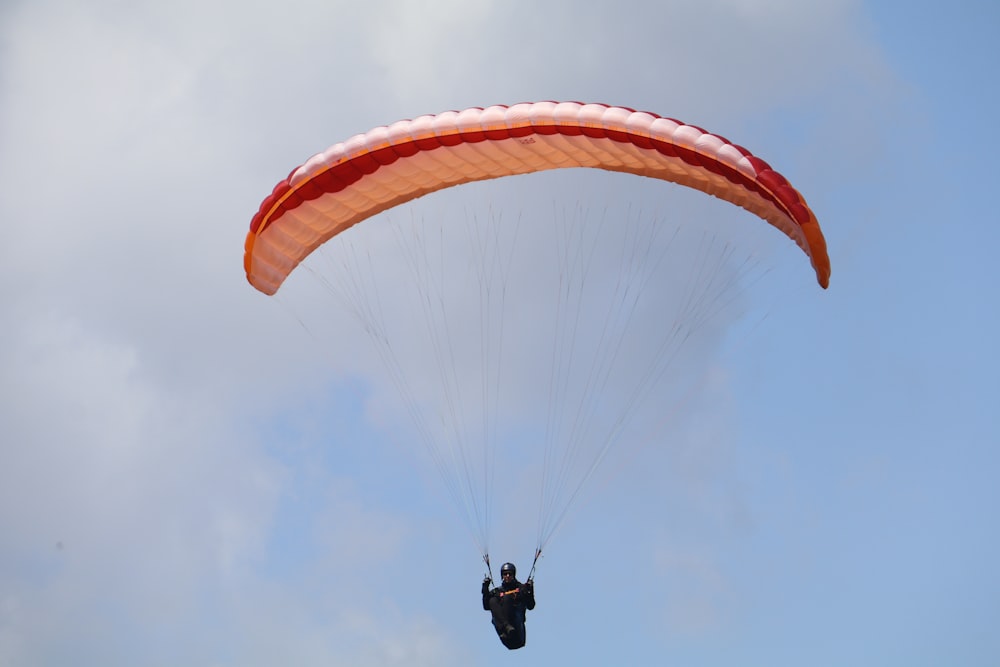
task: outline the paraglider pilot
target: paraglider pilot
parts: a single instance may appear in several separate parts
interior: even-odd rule
[[[492,622],[501,641],[508,649],[512,650],[523,647],[526,642],[525,618],[527,610],[534,610],[535,602],[532,579],[530,578],[523,584],[516,579],[516,567],[508,562],[501,567],[501,586],[491,589],[492,579],[487,575],[482,584],[483,609],[492,613]]]

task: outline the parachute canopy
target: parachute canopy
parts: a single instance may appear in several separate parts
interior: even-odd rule
[[[821,287],[828,287],[830,268],[824,237],[813,213],[797,190],[767,164],[745,149],[703,129],[650,113],[614,106],[568,102],[540,102],[453,111],[398,122],[356,135],[312,157],[277,185],[254,216],[245,243],[244,265],[248,281],[258,290],[271,296],[301,261],[329,239],[373,215],[432,192],[463,183],[566,167],[589,167],[655,178],[691,187],[743,207],[781,230],[808,255]]]

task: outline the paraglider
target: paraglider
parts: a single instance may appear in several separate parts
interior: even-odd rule
[[[441,189],[469,182],[559,168],[590,167],[656,178],[695,188],[745,208],[775,226],[798,244],[811,260],[819,284],[826,288],[831,269],[823,236],[815,216],[796,189],[766,163],[743,148],[694,126],[646,112],[599,104],[544,102],[470,109],[417,117],[361,133],[314,156],[279,183],[254,216],[245,243],[244,267],[250,284],[267,295],[274,294],[293,269],[320,245],[358,223],[392,207]]]
[[[526,611],[535,609],[534,580],[530,578],[523,584],[516,579],[516,566],[508,562],[501,566],[501,586],[491,587],[492,581],[488,576],[482,584],[483,609],[491,612],[491,621],[502,643],[510,650],[521,648],[526,644]]]
[[[437,191],[466,183],[565,168],[588,168],[635,175],[679,184],[714,196],[750,211],[792,240],[808,258],[820,287],[829,285],[830,267],[825,240],[816,217],[799,192],[767,163],[740,146],[695,126],[651,113],[615,106],[569,102],[539,102],[452,111],[405,120],[360,133],[317,154],[278,183],[253,217],[245,241],[244,268],[248,282],[263,294],[274,295],[301,262],[329,241],[378,214]],[[558,501],[543,501],[535,562],[579,490],[621,434],[628,417],[676,356],[678,347],[697,329],[697,324],[664,328],[664,342],[653,345],[654,355],[620,412],[610,417],[611,426],[593,439],[598,442],[596,454],[581,456],[578,449],[567,458],[583,459],[583,473],[574,480],[556,479],[563,497]],[[511,563],[500,570],[510,578],[494,589],[489,573],[482,584],[483,603],[503,644],[511,650],[525,645],[524,612],[534,607],[533,571],[524,585],[517,582]],[[470,472],[467,451],[440,459],[460,461],[450,486],[453,495],[490,495],[490,488],[476,488],[476,479],[493,479],[489,471]],[[606,356],[593,375],[606,382],[624,346],[624,336],[608,336],[615,343],[600,352]],[[570,411],[587,418],[600,382]],[[465,499],[468,511],[487,524],[489,511],[481,512],[479,498]],[[466,447],[467,432],[456,427],[451,434],[457,448]],[[477,542],[488,568],[488,538],[483,534]],[[464,392],[449,385],[447,401],[459,401]],[[567,447],[577,447],[581,429],[572,428]],[[500,367],[498,360],[481,364],[488,371]],[[373,336],[376,345],[387,345],[381,332]],[[449,415],[462,414],[460,406],[449,404]],[[385,348],[383,358],[393,362],[394,349]],[[490,466],[490,455],[483,453],[483,467]],[[492,427],[497,419],[482,419]]]

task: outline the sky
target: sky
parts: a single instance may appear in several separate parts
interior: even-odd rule
[[[9,0],[0,6],[0,494],[0,664],[7,666],[664,664],[697,667],[774,665],[988,666],[1000,663],[999,389],[1000,300],[989,269],[1000,235],[994,199],[999,8],[987,0],[950,3],[836,0],[574,1],[194,2]],[[305,274],[270,299],[247,284],[241,259],[249,220],[275,184],[314,153],[372,127],[427,113],[536,100],[602,101],[678,118],[727,137],[768,161],[804,194],[826,232],[833,270],[829,290],[818,288],[803,253],[744,210],[677,187],[607,174],[570,172],[466,186],[424,198],[358,238],[390,272],[377,293],[404,331],[393,349],[414,362],[408,386],[433,415],[437,396],[417,338],[409,339],[394,227],[490,219],[535,221],[570,211],[650,212],[665,224],[719,224],[764,230],[745,247],[768,268],[762,279],[737,294],[736,307],[702,331],[670,373],[690,383],[684,398],[661,403],[659,392],[594,475],[539,559],[526,648],[510,653],[500,645],[478,600],[485,565],[461,513],[405,417],[399,395],[361,327]],[[549,315],[530,254],[516,273],[525,281],[512,323],[503,441],[496,445],[496,520],[488,539],[494,572],[505,559],[529,570],[536,531],[534,441],[531,324]]]

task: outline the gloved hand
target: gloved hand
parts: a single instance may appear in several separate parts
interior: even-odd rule
[[[492,579],[488,576],[484,578],[482,585],[482,593],[485,594],[489,592],[492,583]]]

